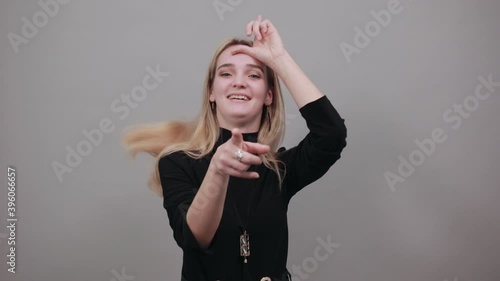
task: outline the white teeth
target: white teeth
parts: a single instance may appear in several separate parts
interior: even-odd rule
[[[247,101],[249,99],[246,96],[242,95],[231,95],[230,94],[229,99],[234,99],[243,100]]]

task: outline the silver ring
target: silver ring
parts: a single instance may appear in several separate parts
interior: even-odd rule
[[[241,162],[242,158],[243,158],[243,154],[242,150],[238,149],[235,153],[236,159]]]

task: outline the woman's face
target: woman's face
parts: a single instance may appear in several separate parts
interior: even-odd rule
[[[233,45],[221,53],[217,61],[214,79],[210,95],[210,101],[216,103],[217,117],[220,126],[230,130],[237,127],[243,132],[258,132],[263,106],[272,104],[272,91],[268,89],[266,81],[265,65],[259,61],[248,55],[242,53],[231,55]]]

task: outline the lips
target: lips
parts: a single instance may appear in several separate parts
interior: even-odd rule
[[[233,100],[249,101],[251,98],[245,94],[239,93],[233,93],[235,94],[231,94],[227,96],[228,99]]]

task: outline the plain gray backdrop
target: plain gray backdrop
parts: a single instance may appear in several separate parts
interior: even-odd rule
[[[303,276],[294,273],[294,280],[385,281],[500,281],[500,133],[499,120],[500,92],[500,2],[493,0],[471,1],[461,0],[425,1],[395,0],[357,1],[257,1],[243,0],[189,1],[130,0],[114,1],[2,1],[0,5],[0,108],[1,112],[0,143],[1,182],[0,275],[1,281],[126,281],[179,280],[183,254],[174,241],[162,201],[147,188],[147,180],[153,168],[153,157],[143,153],[131,162],[121,144],[122,130],[131,125],[177,119],[188,120],[196,115],[200,107],[203,80],[212,54],[220,42],[230,36],[244,37],[245,25],[260,13],[276,26],[289,53],[332,103],[346,121],[348,132],[347,145],[340,159],[323,178],[301,191],[292,201],[289,210],[290,237],[288,267],[301,269]],[[9,250],[7,166],[16,168],[16,274],[7,271]],[[283,145],[291,148],[307,134],[307,127],[284,84],[288,127]],[[121,100],[122,96],[137,94],[149,68],[169,73],[132,106]],[[102,123],[107,130],[99,141],[90,142],[83,132],[99,131]],[[80,149],[86,155],[69,166],[68,151]],[[335,249],[327,253],[320,241],[335,243]],[[69,168],[58,177],[53,164]],[[389,185],[386,176],[400,180]],[[484,86],[488,78],[494,85]]]

